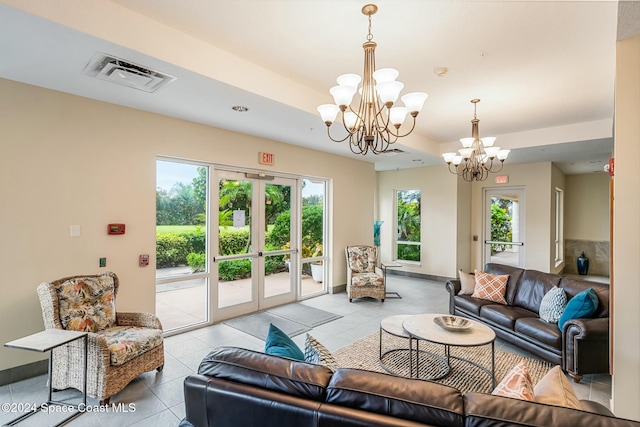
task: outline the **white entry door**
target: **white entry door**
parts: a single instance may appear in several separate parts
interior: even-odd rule
[[[485,189],[484,206],[485,217],[484,238],[484,263],[498,263],[520,267],[524,267],[525,252],[524,217],[524,188],[519,187],[493,189],[491,188]]]

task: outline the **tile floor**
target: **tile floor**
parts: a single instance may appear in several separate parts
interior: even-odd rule
[[[165,368],[161,373],[149,372],[140,376],[119,393],[112,397],[111,402],[117,404],[121,403],[126,411],[105,413],[95,412],[86,412],[66,425],[73,426],[148,426],[153,427],[176,426],[185,414],[182,385],[184,377],[195,372],[201,359],[214,348],[221,345],[230,345],[259,350],[263,348],[264,342],[221,323],[212,326],[169,337],[165,340]],[[403,299],[387,299],[383,304],[376,300],[362,299],[349,303],[345,294],[327,295],[305,300],[304,304],[342,315],[340,319],[317,327],[309,332],[332,352],[379,329],[379,320],[395,314],[448,313],[448,294],[444,287],[444,283],[389,275],[388,280],[388,291],[399,291]],[[0,387],[0,403],[38,403],[47,399],[46,374]],[[609,407],[611,380],[609,375],[588,375],[578,384],[573,385],[579,398],[594,400]],[[18,424],[22,427],[53,425],[64,416],[60,413],[39,413]],[[54,399],[75,402],[80,394],[72,389],[54,394]],[[509,344],[499,341],[496,347],[506,351],[523,352]],[[6,423],[17,415],[0,411],[0,423]],[[293,338],[302,348],[304,344],[304,333]],[[89,405],[97,405],[97,400],[89,399]]]

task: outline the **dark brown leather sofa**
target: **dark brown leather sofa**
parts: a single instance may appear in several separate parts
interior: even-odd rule
[[[578,382],[584,374],[609,372],[609,285],[590,281],[574,279],[558,275],[493,263],[485,265],[485,272],[493,274],[509,275],[505,298],[509,305],[503,305],[465,295],[458,295],[461,285],[459,280],[450,280],[446,285],[450,298],[449,313],[480,321],[493,329],[498,337],[550,362],[559,365]],[[563,287],[569,299],[585,289],[593,288],[599,298],[599,306],[592,318],[571,320],[566,323],[561,332],[556,324],[547,323],[539,318],[538,313],[543,295],[554,286]]]
[[[583,410],[565,408],[478,393],[461,394],[457,389],[428,381],[408,379],[373,372],[351,369],[338,369],[334,374],[326,367],[232,347],[220,347],[204,358],[197,374],[189,376],[184,381],[186,416],[180,423],[180,427],[252,427],[339,427],[343,426],[392,427],[439,426],[453,427],[496,426],[609,426],[614,427],[631,426],[640,427],[640,423],[614,417],[607,409],[595,402],[581,401]]]

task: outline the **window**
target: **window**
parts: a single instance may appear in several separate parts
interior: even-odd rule
[[[402,261],[407,261],[420,262],[421,258],[421,190],[397,190],[396,225],[397,223],[396,250],[396,259]]]
[[[555,266],[558,267],[564,262],[564,247],[563,224],[563,216],[564,194],[562,189],[556,187],[555,190],[555,235],[554,239],[555,247]]]

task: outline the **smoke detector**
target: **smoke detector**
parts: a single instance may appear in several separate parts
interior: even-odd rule
[[[118,58],[114,56],[98,52],[93,57],[83,71],[88,75],[103,80],[151,93],[156,91],[163,86],[175,80],[176,77]]]

